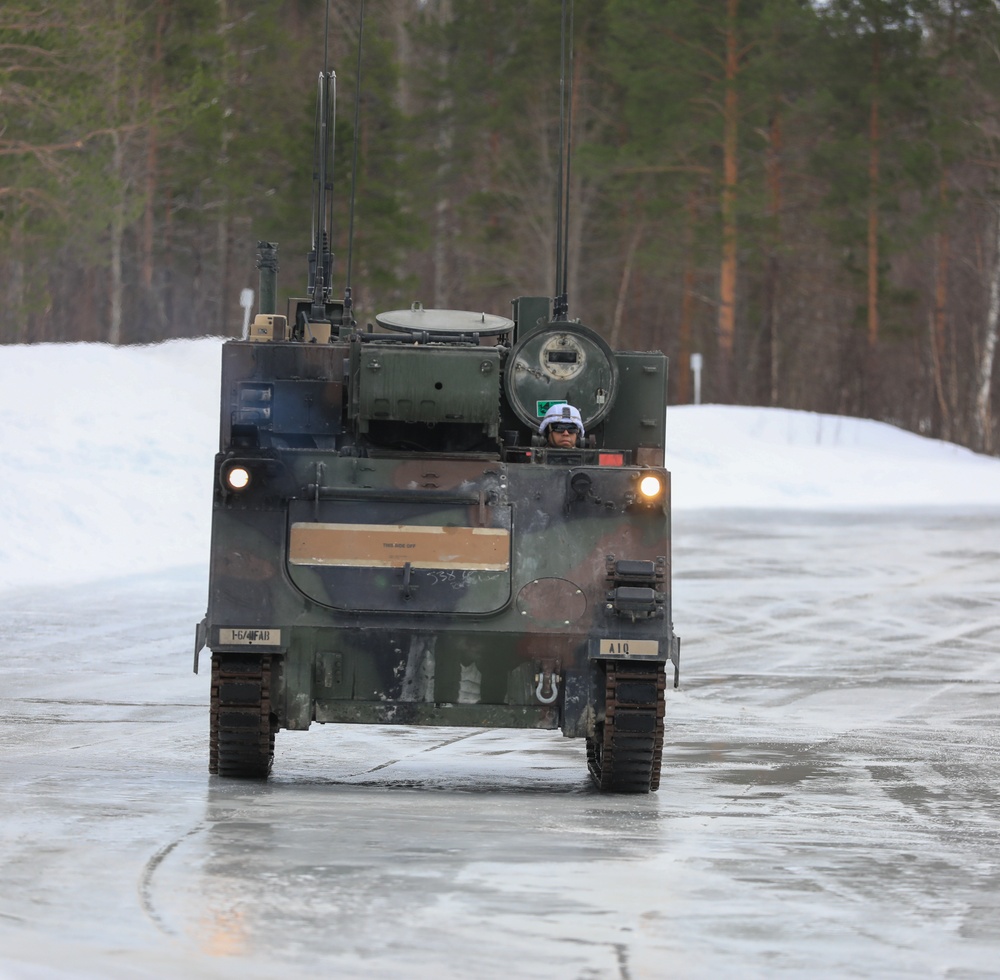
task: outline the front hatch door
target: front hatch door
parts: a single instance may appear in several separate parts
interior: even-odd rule
[[[289,505],[287,568],[292,581],[306,596],[324,605],[344,611],[482,615],[501,610],[510,600],[511,556],[511,507],[476,491],[460,500],[459,495],[428,492],[425,500],[409,492],[395,500],[392,492],[368,493],[345,491],[338,498],[319,502],[291,501]]]

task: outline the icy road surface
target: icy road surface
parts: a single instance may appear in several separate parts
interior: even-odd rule
[[[684,641],[681,691],[669,692],[663,788],[649,797],[601,797],[587,785],[583,745],[554,733],[335,727],[279,733],[274,777],[267,785],[219,781],[206,773],[208,674],[190,674],[192,628],[204,611],[205,583],[200,569],[103,584],[13,593],[4,596],[0,800],[0,977],[449,977],[584,978],[811,976],[995,978],[1000,966],[1000,511],[967,513],[855,515],[686,513],[675,522],[675,619]]]

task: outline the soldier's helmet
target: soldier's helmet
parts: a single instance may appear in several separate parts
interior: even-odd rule
[[[540,435],[544,435],[550,426],[574,425],[581,437],[585,434],[582,418],[578,409],[567,403],[558,403],[550,406],[541,421],[538,431]]]

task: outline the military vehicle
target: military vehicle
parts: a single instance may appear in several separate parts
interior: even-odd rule
[[[354,321],[349,276],[343,299],[333,298],[327,231],[326,137],[318,139],[313,240],[306,297],[290,299],[284,315],[276,312],[277,247],[258,243],[260,309],[246,337],[222,346],[220,449],[216,458],[208,610],[196,633],[195,670],[204,645],[211,649],[210,772],[227,777],[265,778],[271,769],[276,731],[334,723],[560,729],[566,737],[586,739],[588,771],[600,791],[649,792],[659,787],[668,661],[678,683],[680,643],[672,628],[670,475],[664,467],[667,360],[660,352],[613,351],[597,330],[565,316],[563,296],[514,298],[510,315],[413,307],[380,313],[362,330]],[[537,430],[548,407],[568,402],[580,411],[586,435],[570,448],[551,447]],[[331,130],[332,73],[320,73],[318,130]]]

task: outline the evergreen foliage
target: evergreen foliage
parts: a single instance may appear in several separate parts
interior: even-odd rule
[[[602,331],[616,347],[661,348],[672,356],[671,398],[691,398],[689,356],[704,354],[706,398],[869,415],[994,452],[1000,449],[1000,396],[993,363],[1000,326],[1000,10],[989,0],[670,0],[574,0],[568,276],[570,313]],[[561,0],[367,0],[359,131],[353,132],[358,3],[330,2],[314,0],[6,0],[0,10],[0,343],[101,339],[121,344],[205,333],[237,335],[242,327],[239,291],[256,287],[255,246],[259,238],[281,243],[281,293],[302,296],[309,245],[315,89],[325,46],[339,86],[333,242],[340,279],[346,275],[353,147],[359,147],[351,281],[359,320],[411,303],[505,313],[514,295],[550,295],[554,289],[559,139]]]

